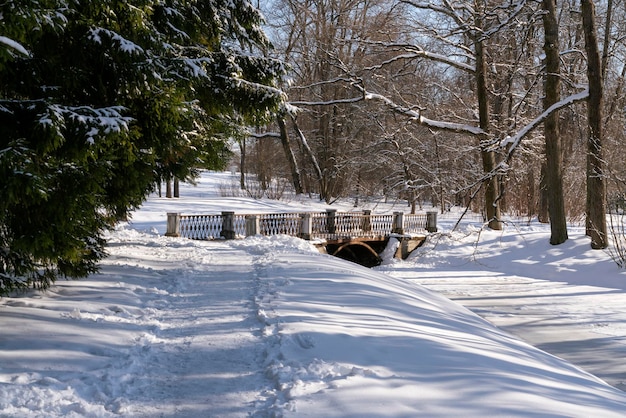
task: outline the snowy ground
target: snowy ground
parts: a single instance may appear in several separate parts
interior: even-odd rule
[[[182,199],[151,198],[130,223],[109,234],[109,257],[103,263],[101,273],[80,281],[59,283],[44,294],[34,292],[0,300],[0,417],[416,417],[484,416],[553,417],[617,417],[626,415],[626,394],[603,381],[619,386],[626,382],[626,367],[622,361],[626,347],[626,277],[604,252],[591,251],[580,230],[570,229],[571,240],[559,247],[549,247],[547,227],[538,224],[510,226],[503,232],[481,232],[471,222],[449,235],[450,220],[443,219],[439,226],[444,232],[405,262],[390,260],[372,271],[317,252],[307,242],[287,237],[257,237],[235,241],[201,242],[163,236],[166,212],[248,212],[321,209],[323,205],[303,199],[277,202],[218,196],[219,186],[235,181],[229,174],[208,174],[198,188],[182,187]],[[497,328],[447,297],[467,306],[501,328]],[[389,210],[380,203],[373,210]],[[349,201],[341,210],[352,209]]]
[[[382,266],[380,270],[428,287],[464,305],[499,327],[512,333],[539,348],[566,359],[619,388],[626,389],[626,272],[617,268],[606,252],[590,250],[582,227],[569,227],[570,241],[555,247],[548,244],[546,227],[539,225],[522,227],[517,234],[482,231],[479,245],[473,255],[468,252],[467,239],[477,240],[477,231],[468,237],[455,233],[430,243],[406,263],[394,263],[390,266]]]

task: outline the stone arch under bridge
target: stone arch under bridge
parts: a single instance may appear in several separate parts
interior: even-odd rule
[[[417,237],[388,237],[376,239],[358,239],[330,240],[325,243],[318,245],[318,249],[322,252],[368,267],[373,267],[379,265],[382,260],[381,255],[387,246],[390,240],[398,240],[399,244],[395,254],[395,258],[405,259],[410,253],[423,244],[425,240],[425,236]]]

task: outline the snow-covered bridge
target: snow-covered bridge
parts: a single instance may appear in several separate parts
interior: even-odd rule
[[[323,212],[297,212],[252,214],[237,214],[233,212],[223,212],[219,214],[192,214],[168,213],[167,236],[178,236],[204,240],[241,238],[258,234],[266,236],[284,234],[313,241],[320,249],[330,254],[368,265],[376,265],[380,260],[379,255],[386,246],[390,238],[396,238],[400,243],[396,256],[402,259],[423,242],[428,234],[437,231],[437,212],[429,212],[421,214],[406,214],[402,212],[395,212],[391,214],[373,214],[368,210],[361,212],[340,212],[330,209]]]

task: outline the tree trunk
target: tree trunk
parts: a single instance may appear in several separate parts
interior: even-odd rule
[[[602,153],[602,97],[603,93],[602,78],[602,65],[600,59],[595,21],[595,7],[592,0],[581,0],[581,8],[588,66],[587,70],[589,87],[588,112],[588,140],[587,169],[587,207],[586,232],[591,238],[591,248],[596,249],[602,249],[608,247],[606,216],[606,185],[604,175],[604,163]]]
[[[296,119],[292,116],[293,127],[299,139],[305,153],[308,158],[313,166],[318,184],[318,188],[322,189],[323,175],[321,169],[317,160],[312,150],[309,145],[307,140],[304,134],[298,126]]]
[[[294,187],[296,195],[299,195],[303,193],[303,190],[300,175],[295,156],[291,148],[290,142],[284,119],[282,116],[277,117],[277,122],[279,126],[280,132],[281,142],[284,150],[285,156],[288,161],[291,173],[292,179],[292,183]]]
[[[180,183],[178,178],[176,177],[174,177],[173,184],[173,195],[175,198],[179,198],[180,196],[179,190],[180,188]]]
[[[546,147],[546,172],[548,208],[551,230],[550,243],[555,246],[568,240],[567,223],[564,206],[562,170],[562,149],[559,128],[559,119],[558,112],[554,112],[544,121],[544,131]],[[559,32],[558,23],[556,15],[556,0],[543,0],[544,13],[543,18],[545,37],[544,47],[546,72],[545,81],[545,94],[543,105],[545,110],[560,100],[560,77]]]
[[[476,81],[477,97],[479,109],[479,121],[481,129],[485,132],[489,132],[489,107],[488,92],[486,80],[486,67],[484,46],[482,40],[475,40],[476,67]],[[499,186],[497,176],[490,175],[486,181],[485,188],[485,210],[488,224],[491,229],[497,230],[501,230],[502,226],[499,200]],[[485,138],[481,138],[480,148],[483,167],[483,172],[488,175],[493,172],[496,166],[495,152],[491,150],[489,145],[484,143]]]
[[[172,183],[170,179],[166,180],[166,198],[172,198]]]
[[[242,138],[240,144],[240,190],[245,190],[246,188],[245,180],[246,172],[246,138]]]
[[[528,189],[527,198],[528,199],[527,206],[527,214],[530,220],[535,214],[536,210],[536,203],[537,201],[535,185],[535,171],[531,166],[527,174]]]
[[[541,170],[539,182],[539,197],[538,220],[541,223],[547,223],[550,221],[549,216],[548,203],[547,188],[548,190],[547,183],[546,164],[544,160],[541,165]]]

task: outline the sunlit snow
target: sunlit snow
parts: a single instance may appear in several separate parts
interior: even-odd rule
[[[460,231],[449,233],[456,217],[442,216],[438,234],[406,261],[387,259],[382,266],[370,270],[318,252],[309,242],[284,236],[208,242],[165,237],[166,212],[217,213],[223,210],[250,213],[325,209],[323,204],[307,198],[288,198],[282,201],[254,200],[225,193],[236,189],[238,178],[230,173],[204,173],[198,187],[181,186],[181,199],[151,197],[131,221],[107,235],[110,257],[103,261],[101,273],[80,281],[62,281],[45,293],[32,292],[0,299],[0,417],[277,417],[621,417],[626,409],[626,394],[584,370],[616,367],[611,383],[618,387],[626,371],[619,368],[626,346],[625,277],[605,252],[591,251],[579,227],[572,227],[571,240],[558,247],[548,245],[549,227],[532,222],[508,223],[504,232],[480,232],[476,217],[463,222]],[[367,207],[375,212],[407,209],[399,201],[396,207],[371,201]],[[613,351],[594,352],[594,338],[610,340]],[[559,357],[541,350],[513,335],[525,331],[530,343],[559,351]],[[459,301],[497,324],[498,328],[449,298]],[[581,354],[565,343],[588,347],[587,356]],[[354,211],[351,200],[332,207]],[[560,359],[572,354],[577,364]]]

